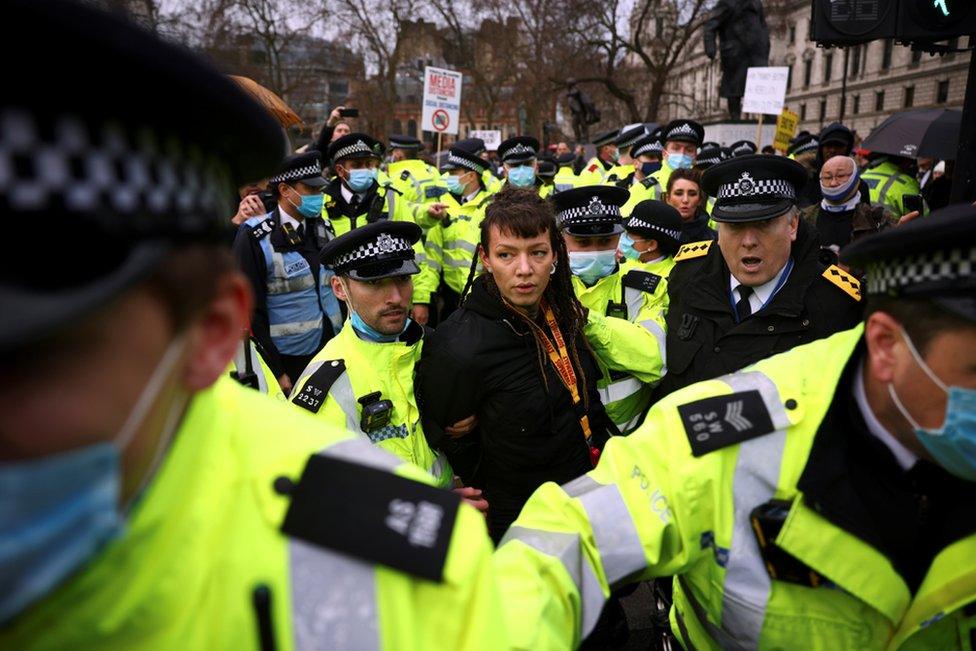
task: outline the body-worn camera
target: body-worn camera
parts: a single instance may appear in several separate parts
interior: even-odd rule
[[[393,409],[393,405],[391,401],[387,399],[382,399],[381,392],[376,391],[358,399],[358,401],[362,406],[360,426],[363,432],[371,432],[386,426],[390,421]]]

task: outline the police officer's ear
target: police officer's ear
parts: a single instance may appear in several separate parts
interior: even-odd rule
[[[867,348],[866,363],[866,371],[880,384],[885,385],[893,381],[898,364],[897,347],[902,344],[901,325],[888,313],[881,311],[875,311],[868,316],[865,323],[865,331],[864,335]]]
[[[788,214],[790,238],[791,242],[796,241],[799,223],[800,215],[799,210],[793,208]]]
[[[340,300],[344,301],[348,301],[348,296],[345,290],[345,288],[339,277],[340,276],[332,276],[331,281],[331,285],[334,295]]]
[[[185,335],[187,339],[186,363],[182,377],[184,387],[190,391],[199,391],[211,386],[227,369],[247,329],[253,303],[250,282],[238,271],[228,271],[215,280],[214,295],[199,311],[186,327]]]

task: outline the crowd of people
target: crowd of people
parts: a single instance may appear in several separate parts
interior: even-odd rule
[[[68,51],[81,71],[59,85],[0,100],[0,195],[16,242],[49,231],[46,266],[7,257],[0,289],[0,648],[622,649],[629,635],[621,601],[635,583],[654,580],[654,648],[968,648],[976,627],[976,228],[976,207],[948,203],[935,163],[860,152],[853,132],[840,123],[797,136],[781,155],[750,142],[706,143],[704,126],[689,118],[653,128],[632,124],[594,137],[592,160],[573,142],[544,151],[534,136],[511,136],[490,153],[477,137],[456,141],[441,160],[425,159],[422,141],[409,136],[359,133],[337,108],[314,143],[283,157],[284,132],[267,112],[202,60],[87,5],[61,0],[11,0],[0,46],[11,57],[38,50],[27,24],[56,45],[13,73],[15,85],[55,70]],[[109,67],[130,81],[124,86],[100,72]]]

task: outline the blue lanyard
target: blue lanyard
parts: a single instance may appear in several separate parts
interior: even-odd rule
[[[763,309],[771,301],[786,282],[794,265],[794,261],[791,257],[785,266],[781,275],[768,299],[764,301],[760,308],[751,313],[753,314],[757,313]],[[730,300],[730,304],[734,318],[737,324],[739,323],[734,294],[734,290],[730,287],[728,291]]]

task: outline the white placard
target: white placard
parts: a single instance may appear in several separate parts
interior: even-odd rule
[[[785,67],[752,67],[748,70],[742,111],[748,113],[779,115],[784,107],[789,68]]]
[[[457,134],[460,118],[460,106],[463,75],[459,72],[435,67],[426,67],[424,73],[424,91],[422,109],[422,130],[436,133]]]
[[[500,130],[473,130],[469,132],[468,136],[472,138],[481,138],[485,143],[485,147],[487,151],[497,151],[498,147],[501,143],[502,139]]]

